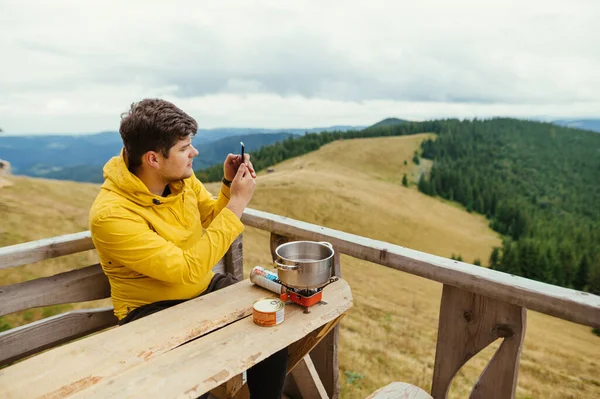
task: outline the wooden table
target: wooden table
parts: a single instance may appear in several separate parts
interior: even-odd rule
[[[276,295],[252,284],[247,280],[213,293],[187,302],[123,326],[110,329],[37,355],[0,371],[0,397],[5,399],[22,398],[194,398],[238,377],[245,370],[287,346],[290,358],[288,372],[301,362],[307,353],[336,325],[352,305],[352,294],[347,282],[341,279],[324,289],[323,298],[329,304],[312,306],[310,314],[304,313],[302,308],[294,304],[285,305],[285,322],[276,327],[259,327],[252,322],[251,307],[255,300]]]

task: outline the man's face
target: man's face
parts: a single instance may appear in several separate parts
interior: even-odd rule
[[[193,173],[192,165],[194,157],[198,156],[198,152],[192,145],[192,136],[190,135],[185,138],[177,142],[169,151],[169,157],[166,158],[160,154],[160,172],[164,180],[168,182],[172,182],[191,177]]]

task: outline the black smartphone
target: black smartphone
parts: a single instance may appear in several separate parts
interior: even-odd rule
[[[242,142],[240,142],[241,148],[241,159],[242,163],[245,163],[245,150],[244,143]]]

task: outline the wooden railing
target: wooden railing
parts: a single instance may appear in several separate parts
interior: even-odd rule
[[[475,385],[472,398],[513,398],[515,393],[520,356],[526,323],[526,308],[584,325],[600,328],[600,297],[515,276],[416,251],[399,246],[259,211],[247,209],[242,218],[243,224],[271,232],[271,252],[282,242],[299,239],[331,242],[336,250],[334,273],[341,276],[340,253],[436,281],[444,284],[439,321],[439,328],[431,396],[444,399],[455,374],[469,359],[498,338],[502,338],[503,342]],[[0,315],[35,307],[105,298],[111,293],[108,281],[97,264],[85,268],[0,288]],[[46,348],[114,325],[116,321],[110,308],[74,311],[48,318],[0,333],[0,365],[41,351]],[[89,231],[22,244],[0,248],[0,269],[18,266],[47,259],[93,249]],[[329,396],[337,398],[339,383],[337,361],[337,342],[339,332],[336,327],[311,353],[314,366]],[[231,272],[239,277],[242,275],[242,242],[240,237],[214,270]],[[289,390],[295,390],[292,379]]]

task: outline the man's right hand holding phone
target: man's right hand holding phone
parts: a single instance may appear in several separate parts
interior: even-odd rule
[[[244,147],[242,142],[242,150],[240,155],[228,154],[224,167],[225,177],[227,180],[232,180],[231,187],[231,195],[229,203],[227,207],[241,219],[244,210],[251,200],[254,192],[256,174],[250,159],[250,154],[244,154]],[[232,173],[235,169],[235,176],[231,179],[227,175]]]

